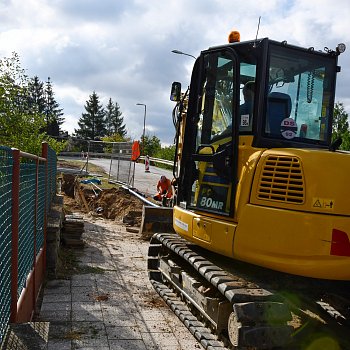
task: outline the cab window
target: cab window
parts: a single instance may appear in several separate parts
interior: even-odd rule
[[[328,114],[330,107],[331,87],[329,83],[332,70],[328,61],[321,57],[317,57],[308,53],[295,52],[291,49],[289,50],[272,46],[270,52],[270,60],[266,115],[265,132],[269,137],[306,142],[319,142],[326,141],[328,125]]]
[[[256,76],[256,64],[241,62],[240,65],[240,99],[239,122],[239,129],[240,133],[251,133],[252,129],[254,113],[255,84]]]

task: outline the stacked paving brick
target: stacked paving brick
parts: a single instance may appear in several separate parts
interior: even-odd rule
[[[47,246],[46,258],[47,268],[48,274],[55,276],[57,266],[58,254],[60,243],[60,235],[64,218],[63,209],[63,196],[56,195],[51,205],[51,208],[48,215],[47,224],[47,240],[46,238]]]
[[[76,247],[80,247],[84,245],[83,241],[81,237],[83,232],[84,232],[84,224],[83,217],[79,215],[75,214],[71,214],[73,215],[66,215],[63,224],[63,226],[61,234],[61,239],[63,243],[67,246]]]

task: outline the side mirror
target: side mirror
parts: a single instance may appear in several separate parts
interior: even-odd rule
[[[172,84],[171,91],[170,100],[173,101],[177,102],[180,101],[181,95],[181,83],[179,82],[173,82]]]

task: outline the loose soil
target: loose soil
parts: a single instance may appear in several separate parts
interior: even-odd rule
[[[64,207],[67,214],[78,211],[90,212],[93,215],[101,216],[110,220],[114,220],[119,222],[124,221],[130,225],[139,226],[140,224],[143,204],[141,200],[133,196],[125,189],[116,187],[102,190],[102,191],[91,185],[85,185],[80,183],[81,178],[68,174],[64,174],[63,176],[61,189],[64,196]]]
[[[131,195],[125,190],[121,188],[113,188],[111,189],[103,190],[98,197],[89,197],[90,202],[89,206],[92,206],[97,213],[101,213],[105,218],[113,220],[121,220],[131,212],[141,212],[143,204],[140,200]]]

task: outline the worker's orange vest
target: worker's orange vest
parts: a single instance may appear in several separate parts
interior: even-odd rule
[[[171,181],[168,179],[164,182],[159,181],[157,185],[157,188],[161,188],[161,192],[166,191],[167,191],[168,195],[168,196],[172,196],[172,188]]]

